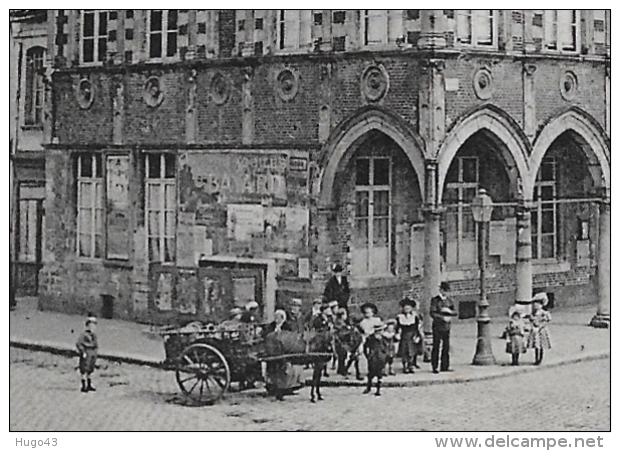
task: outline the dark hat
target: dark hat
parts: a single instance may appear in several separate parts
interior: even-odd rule
[[[417,306],[417,302],[407,297],[404,297],[399,303],[400,306],[410,305],[411,307],[416,308]]]
[[[332,270],[334,273],[338,273],[343,271],[343,267],[340,264],[336,264],[332,266]]]
[[[444,291],[450,291],[450,284],[447,282],[441,282],[440,287],[441,290]]]
[[[365,310],[370,309],[372,310],[374,314],[377,314],[378,310],[377,306],[375,304],[371,303],[364,303],[360,308],[361,312],[363,313]]]

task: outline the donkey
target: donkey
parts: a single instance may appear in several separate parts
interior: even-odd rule
[[[317,332],[309,341],[308,352],[313,353],[333,353],[333,338],[331,332],[327,331],[323,331],[321,332]],[[329,361],[330,360],[317,360],[312,364],[313,370],[311,388],[311,395],[310,399],[313,404],[317,400],[321,401],[324,399],[321,394],[320,387],[323,374]]]

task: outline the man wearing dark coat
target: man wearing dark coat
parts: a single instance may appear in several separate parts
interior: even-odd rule
[[[450,371],[450,363],[449,354],[450,340],[451,322],[452,316],[455,316],[454,305],[451,299],[449,299],[450,285],[446,282],[441,282],[440,287],[439,294],[431,299],[430,310],[430,314],[433,320],[432,331],[432,345],[431,362],[433,373],[438,374],[438,367],[442,371]],[[439,367],[440,346],[441,348],[441,363]]]
[[[324,299],[326,302],[337,301],[339,308],[344,308],[348,311],[348,303],[350,296],[350,287],[347,278],[343,274],[343,267],[339,264],[335,264],[332,269],[333,275],[327,282],[324,293]]]

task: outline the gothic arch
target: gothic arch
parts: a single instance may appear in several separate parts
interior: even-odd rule
[[[591,170],[598,167],[592,174],[594,178],[607,193],[609,193],[611,183],[610,152],[610,141],[603,129],[592,116],[580,109],[574,107],[557,116],[547,123],[534,142],[533,151],[530,159],[529,190],[530,198],[533,193],[533,189],[539,167],[548,149],[559,136],[568,131],[575,133],[582,145],[585,155],[589,162]]]
[[[517,123],[504,111],[492,105],[486,105],[477,108],[457,121],[451,128],[441,145],[437,154],[438,166],[438,194],[437,199],[441,199],[448,170],[455,155],[464,143],[477,132],[485,130],[493,140],[497,142],[508,172],[513,190],[518,188],[521,182],[524,192],[529,192],[526,184],[530,183],[528,158],[530,151],[530,145],[525,135]]]
[[[370,131],[377,130],[385,134],[401,147],[411,163],[417,175],[421,195],[424,199],[424,177],[425,171],[424,144],[422,140],[413,130],[410,124],[400,117],[381,108],[375,107],[367,107],[360,110],[355,114],[338,125],[330,136],[324,147],[324,155],[320,165],[323,169],[320,178],[319,204],[324,207],[333,204],[334,184],[341,161],[355,151],[357,146]]]

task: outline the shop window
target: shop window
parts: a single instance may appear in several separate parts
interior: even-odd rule
[[[574,52],[577,50],[578,22],[578,15],[577,10],[544,10],[544,43],[547,50],[557,51]]]
[[[355,178],[355,220],[352,253],[352,270],[355,275],[378,274],[390,274],[391,224],[391,159],[387,157],[361,157],[356,159]]]
[[[26,72],[25,107],[25,125],[34,125],[41,126],[43,122],[44,86],[44,49],[41,47],[34,47],[27,50],[26,55]]]
[[[83,63],[97,63],[104,62],[106,58],[108,35],[108,11],[84,10],[82,16],[82,36],[81,55]]]
[[[471,211],[471,203],[478,190],[479,184],[479,161],[477,157],[457,157],[451,165],[447,175],[445,192],[443,202],[446,207],[446,216],[444,228],[445,244],[445,260],[448,265],[470,265],[475,263],[477,255],[477,245],[476,228]]]
[[[534,206],[531,216],[532,226],[531,230],[532,238],[532,257],[535,259],[552,259],[557,257],[557,233],[558,227],[557,215],[558,211],[557,202],[557,163],[555,158],[550,157],[543,159],[536,181],[534,195]]]
[[[148,28],[149,32],[148,37],[149,57],[154,59],[176,57],[178,52],[178,42],[177,42],[179,30],[178,21],[178,10],[150,10],[148,14]]]
[[[101,155],[90,153],[78,155],[77,161],[77,253],[79,257],[96,258],[101,258],[103,254],[103,216],[104,212],[103,203],[103,172]]]
[[[484,46],[494,46],[496,33],[495,29],[496,25],[495,14],[494,10],[457,10],[457,32],[458,42],[463,45]]]
[[[170,262],[175,260],[176,208],[176,185],[175,156],[170,154],[147,154],[145,160],[146,187],[145,194],[145,207],[147,230],[147,241],[149,261]]]
[[[288,51],[301,49],[311,44],[311,36],[312,14],[312,10],[278,10],[277,15],[277,43],[278,49]]]

